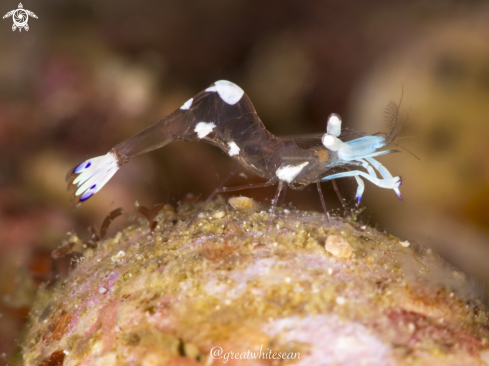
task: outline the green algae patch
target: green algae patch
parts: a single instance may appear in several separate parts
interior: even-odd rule
[[[39,365],[57,362],[61,365],[160,365],[171,364],[206,365],[226,363],[226,354],[231,365],[248,365],[270,363],[266,353],[300,353],[300,358],[275,360],[276,364],[318,364],[357,365],[360,358],[364,365],[424,365],[433,364],[456,365],[486,365],[484,358],[489,351],[487,315],[482,303],[465,290],[470,286],[463,274],[445,264],[431,252],[352,221],[335,218],[327,226],[321,213],[280,209],[267,231],[268,215],[265,211],[235,210],[217,198],[188,229],[187,224],[198,209],[198,204],[180,207],[178,211],[166,205],[156,217],[157,226],[152,231],[149,223],[143,219],[113,236],[85,248],[72,234],[70,240],[83,250],[83,258],[68,276],[49,288],[41,287],[31,314],[23,349],[24,365]],[[327,250],[326,245],[341,244],[343,251]],[[213,353],[217,346],[223,350],[220,358]],[[230,353],[241,355],[241,359],[232,359]],[[248,351],[262,356],[253,358]]]

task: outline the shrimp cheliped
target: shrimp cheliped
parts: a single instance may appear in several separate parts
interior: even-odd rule
[[[365,187],[362,177],[381,188],[392,189],[402,200],[399,188],[401,181],[400,176],[393,176],[375,157],[395,152],[395,150],[382,150],[396,138],[401,128],[398,118],[398,106],[392,102],[388,105],[392,124],[390,133],[384,134],[366,135],[347,141],[341,141],[341,118],[336,114],[330,114],[327,125],[327,131],[323,136],[284,138],[277,137],[267,130],[257,114],[250,100],[241,88],[229,81],[220,80],[184,103],[181,107],[163,119],[115,146],[105,155],[89,159],[68,172],[67,178],[68,189],[72,191],[71,201],[75,208],[98,192],[110,179],[123,164],[140,155],[162,147],[175,140],[192,141],[203,140],[220,148],[243,167],[267,180],[266,182],[235,187],[223,187],[227,179],[223,181],[206,202],[219,192],[226,192],[252,188],[264,187],[278,184],[270,215],[271,220],[281,192],[285,184],[294,189],[302,189],[310,184],[316,183],[327,221],[328,216],[320,186],[320,182],[345,177],[353,177],[359,185],[356,192],[357,204],[361,200]]]

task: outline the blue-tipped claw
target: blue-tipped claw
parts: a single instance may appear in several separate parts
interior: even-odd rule
[[[88,168],[93,164],[90,162],[83,162],[74,169],[74,173],[77,174],[86,169]]]
[[[402,200],[403,199],[401,194],[398,188],[401,186],[402,182],[402,181],[399,177],[399,183],[398,185],[394,190],[400,200]]]
[[[94,195],[94,193],[90,191],[85,192],[81,197],[80,200],[82,202],[87,200]]]

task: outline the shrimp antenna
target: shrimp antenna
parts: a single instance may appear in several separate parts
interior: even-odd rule
[[[407,121],[400,122],[399,117],[399,110],[402,103],[403,97],[403,85],[401,88],[401,95],[398,105],[393,101],[389,101],[384,111],[385,119],[389,125],[390,129],[390,132],[386,139],[389,143],[393,141],[397,137],[401,130],[403,125]]]
[[[411,151],[408,149],[398,144],[396,144],[394,145],[402,149],[407,152],[415,158],[420,161],[421,159]]]
[[[420,158],[411,151],[408,149],[400,145],[398,144],[400,143],[393,144],[407,152],[418,160],[422,160]],[[395,137],[396,141],[417,137],[420,137],[418,136],[412,135],[414,136],[407,136],[399,137]],[[405,121],[403,124],[409,119],[409,114],[407,114]],[[430,135],[426,135],[424,137],[428,136]],[[401,100],[402,102],[402,98],[401,96]]]

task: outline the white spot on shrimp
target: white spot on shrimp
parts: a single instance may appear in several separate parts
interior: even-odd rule
[[[208,88],[204,90],[207,92],[217,92],[216,86],[212,85],[214,86],[212,86]]]
[[[231,141],[227,143],[229,147],[230,148],[228,152],[230,156],[236,155],[239,154],[240,150],[239,146],[233,141]]]
[[[212,132],[212,131],[216,126],[214,123],[210,122],[209,123],[205,122],[198,122],[194,130],[198,135],[198,138],[202,139],[203,138],[207,136],[208,134]]]
[[[193,98],[190,98],[188,101],[183,104],[180,108],[182,110],[188,110],[191,106],[193,102]]]
[[[99,290],[99,294],[103,294],[107,292],[107,289],[103,287],[100,287]]]
[[[215,88],[222,100],[228,104],[233,105],[237,103],[243,97],[244,91],[240,87],[233,83],[225,80],[220,80],[215,83]]]
[[[305,162],[303,163],[295,166],[291,165],[282,166],[276,170],[276,176],[281,180],[291,183],[297,176],[302,170],[303,168],[309,164],[309,162]]]

